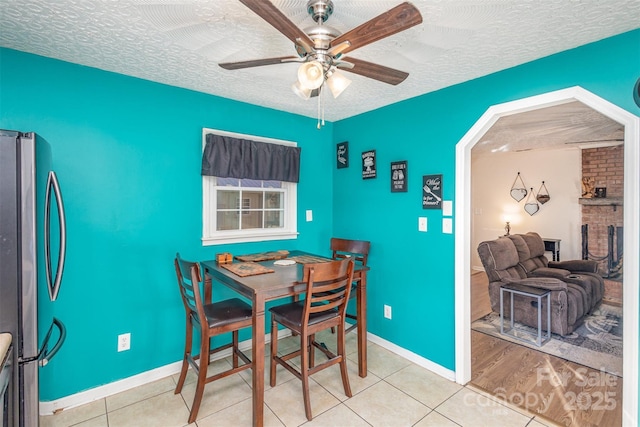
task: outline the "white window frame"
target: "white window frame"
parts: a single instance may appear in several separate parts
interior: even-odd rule
[[[216,230],[217,212],[217,196],[215,182],[215,177],[202,176],[203,224],[202,246],[237,243],[293,239],[297,239],[297,183],[286,182],[282,181],[282,188],[284,192],[284,228],[268,228],[237,230]],[[298,146],[295,142],[274,139],[207,128],[203,128],[202,139],[202,149],[203,153],[206,143],[206,135],[210,133],[234,138],[251,140],[260,142],[292,146]]]

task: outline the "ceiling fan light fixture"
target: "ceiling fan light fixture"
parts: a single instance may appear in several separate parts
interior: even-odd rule
[[[301,98],[307,101],[310,97],[313,89],[303,88],[299,81],[296,81],[296,82],[292,84],[292,91]]]
[[[338,98],[339,95],[353,82],[344,75],[336,70],[328,77],[326,82],[334,98]]]
[[[301,86],[310,90],[319,88],[324,82],[325,77],[323,65],[318,61],[311,61],[302,64],[298,70],[298,79]]]

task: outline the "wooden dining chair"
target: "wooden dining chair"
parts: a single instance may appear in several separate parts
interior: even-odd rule
[[[186,336],[184,354],[180,376],[175,390],[175,394],[181,393],[190,364],[197,376],[196,390],[188,421],[192,424],[196,418],[206,384],[252,367],[251,361],[238,347],[238,330],[252,326],[252,308],[242,300],[235,298],[213,303],[209,301],[203,302],[200,287],[203,283],[200,264],[183,260],[178,253],[174,261],[181,297],[186,311]],[[232,368],[214,375],[206,376],[211,355],[229,348],[232,348]],[[232,332],[232,342],[215,348],[211,348],[211,337],[228,332]],[[195,328],[200,334],[200,350],[198,355],[192,355],[193,332]],[[244,364],[238,364],[241,358]]]
[[[367,266],[369,252],[370,250],[370,242],[361,240],[353,240],[338,238],[331,238],[330,243],[330,249],[332,252],[332,259],[343,259],[348,258],[353,259],[356,265]],[[346,313],[346,318],[353,321],[347,329],[347,333],[351,331],[357,327],[357,314]],[[349,297],[352,299],[356,298],[356,287],[361,278],[356,278],[353,282],[352,290]]]
[[[349,259],[305,265],[303,278],[306,285],[305,300],[271,307],[271,337],[277,337],[277,325],[281,324],[300,336],[300,348],[288,354],[278,356],[278,339],[271,339],[270,383],[273,388],[276,384],[276,365],[280,364],[302,381],[303,396],[306,416],[308,420],[312,420],[312,416],[309,393],[309,375],[339,363],[345,395],[352,397],[347,370],[347,361],[345,351],[345,324],[344,317],[353,278],[354,261]],[[337,355],[325,346],[315,341],[315,334],[321,331],[333,327],[337,328]],[[319,348],[329,359],[316,366],[314,362],[314,348]],[[301,362],[299,370],[287,361],[300,355]]]

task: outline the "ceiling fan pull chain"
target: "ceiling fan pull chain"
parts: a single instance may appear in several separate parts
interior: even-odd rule
[[[317,129],[321,129],[321,127],[325,125],[324,112],[324,91],[322,90],[324,86],[323,85],[318,88],[318,92],[317,96],[318,100],[317,117]]]
[[[322,92],[320,93],[322,100],[322,126],[326,125],[325,124],[325,101],[326,103],[325,96],[325,91],[321,89],[325,86],[323,85],[320,90]]]

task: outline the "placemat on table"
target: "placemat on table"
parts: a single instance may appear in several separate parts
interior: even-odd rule
[[[275,260],[287,258],[290,253],[286,250],[279,250],[277,251],[265,252],[252,254],[240,255],[234,256],[237,260],[245,262],[258,262],[262,261]]]
[[[244,277],[269,273],[273,273],[274,270],[253,262],[241,262],[239,263],[221,264],[220,267],[224,268],[241,277]]]
[[[300,264],[319,263],[333,261],[332,259],[319,256],[309,255],[296,255],[298,256],[293,256],[289,258],[295,261]]]

